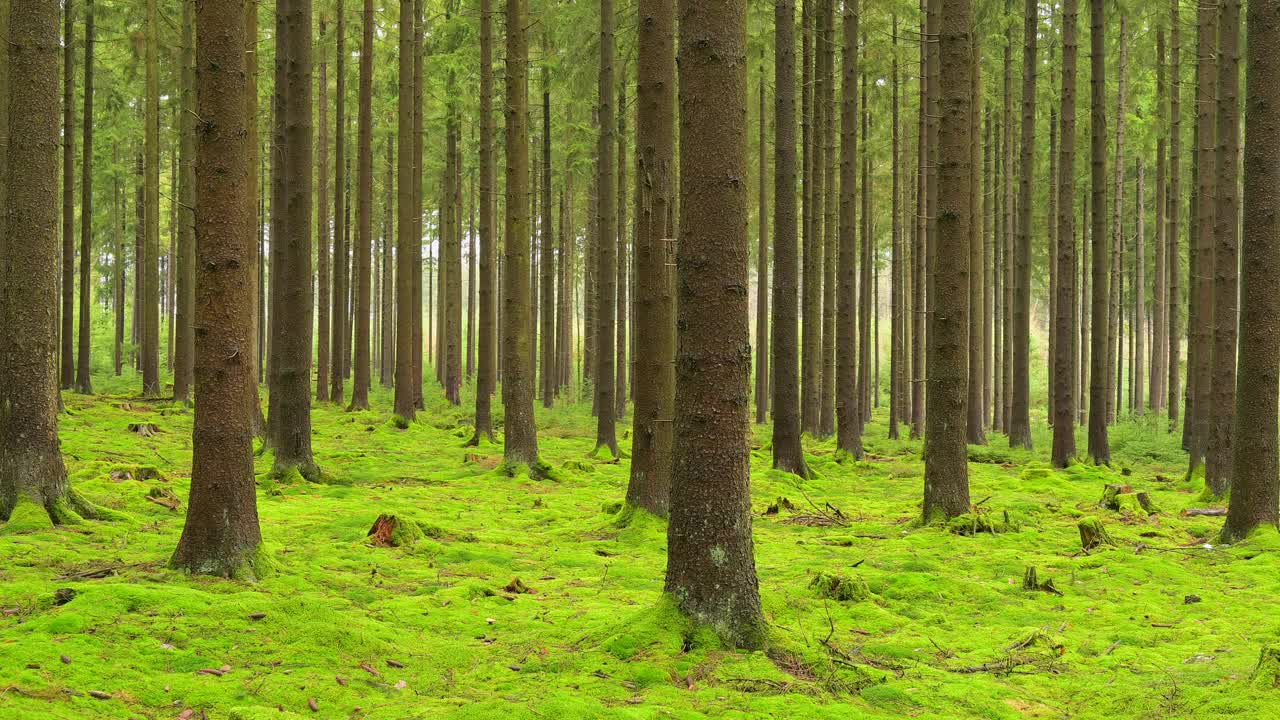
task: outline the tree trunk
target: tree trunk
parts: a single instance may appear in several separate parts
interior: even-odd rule
[[[265,436],[266,424],[259,397],[259,382],[265,364],[263,360],[266,347],[265,296],[265,254],[262,239],[266,216],[262,177],[257,170],[260,165],[265,169],[265,162],[260,162],[258,119],[258,9],[256,3],[246,2],[244,9],[246,70],[249,86],[243,94],[245,100],[246,136],[249,169],[246,213],[252,222],[257,242],[250,242],[249,263],[251,267],[250,295],[252,320],[249,348],[250,370],[247,374],[247,390],[250,400],[251,425],[254,436]]]
[[[285,0],[288,10],[282,13],[276,62],[283,65],[284,88],[278,92],[281,116],[277,132],[283,181],[281,206],[272,208],[279,221],[280,266],[275,274],[279,284],[276,327],[273,342],[278,387],[272,393],[275,462],[272,472],[283,477],[295,469],[310,481],[320,480],[320,471],[311,454],[310,386],[313,331],[313,308],[311,251],[312,153],[312,23],[311,0]]]
[[[1111,229],[1110,260],[1111,267],[1108,277],[1110,285],[1107,320],[1107,356],[1108,382],[1106,419],[1108,423],[1114,422],[1120,410],[1123,390],[1123,322],[1122,281],[1123,263],[1121,259],[1124,245],[1125,117],[1127,102],[1127,84],[1128,44],[1127,21],[1122,12],[1120,21],[1118,82],[1116,113],[1114,192],[1113,216]]]
[[[424,0],[414,0],[412,14],[414,20],[413,31],[412,99],[414,108],[412,118],[412,196],[413,218],[410,268],[413,274],[410,285],[413,295],[410,311],[413,337],[412,342],[413,371],[411,377],[413,388],[413,402],[416,409],[425,408],[423,388],[425,373],[423,353],[426,346],[424,339],[422,238],[424,238],[424,199],[423,184],[424,152],[424,77],[423,73],[424,53]]]
[[[398,82],[398,102],[397,213],[396,292],[396,348],[394,410],[398,423],[411,422],[416,416],[415,387],[413,378],[415,357],[413,318],[416,310],[413,284],[416,280],[414,247],[418,240],[415,234],[417,227],[415,197],[414,165],[415,141],[413,132],[414,118],[414,0],[400,0]],[[482,11],[482,21],[488,15]]]
[[[61,258],[62,274],[60,283],[61,299],[61,324],[58,336],[60,344],[61,389],[71,389],[75,383],[76,358],[75,353],[75,259],[76,255],[75,234],[74,170],[75,156],[75,101],[74,0],[65,0],[63,16],[64,23],[63,52],[62,213],[62,245]],[[148,35],[147,48],[155,42],[155,35],[153,31]],[[148,48],[148,63],[151,56]]]
[[[93,215],[93,94],[94,20],[93,0],[86,0],[85,11],[85,62],[81,204],[81,232],[79,294],[79,318],[75,384],[78,392],[86,394],[92,393],[90,354],[91,318],[91,298],[93,263],[92,223]],[[188,6],[184,2],[184,13]]]
[[[530,319],[529,296],[530,256],[529,177],[528,46],[528,14],[526,0],[506,0],[507,16],[506,69],[506,93],[505,97],[507,162],[503,283],[503,401],[505,412],[504,459],[509,467],[526,466],[531,474],[540,474],[533,406],[534,388],[530,362]]]
[[[1130,409],[1133,414],[1140,415],[1144,411],[1142,401],[1146,360],[1145,355],[1147,338],[1145,301],[1146,285],[1145,234],[1146,230],[1145,215],[1146,178],[1144,160],[1139,156],[1137,160],[1137,183],[1135,205],[1137,219],[1135,233],[1133,296],[1133,322],[1131,331],[1132,343],[1134,350],[1131,364]]]
[[[595,452],[606,447],[614,458],[619,457],[615,426],[616,396],[615,337],[617,237],[615,146],[614,133],[616,129],[614,97],[614,13],[612,0],[600,0],[601,37],[598,94],[600,132],[598,149],[600,160],[598,191],[599,225],[598,229],[597,274],[598,281],[596,385],[598,417]]]
[[[491,0],[480,0],[480,21],[479,176],[479,235],[480,249],[478,301],[479,305],[478,368],[476,389],[475,434],[471,442],[478,445],[482,438],[493,442],[492,399],[495,388],[496,340],[496,310],[494,280],[496,249],[496,234],[493,226],[496,189],[493,152],[492,100],[493,94],[492,49],[492,15]]]
[[[981,198],[981,179],[978,174],[982,166],[981,152],[982,132],[978,101],[981,97],[981,61],[979,43],[972,44],[974,56],[971,65],[971,96],[973,100],[969,108],[970,133],[969,144],[972,173],[969,190],[970,228],[968,240],[969,285],[967,289],[969,305],[967,388],[967,443],[985,445],[986,441],[983,411],[983,352],[982,333],[985,322],[982,314],[983,288],[983,219],[985,215]]]
[[[542,372],[540,388],[543,406],[549,408],[553,405],[557,380],[554,329],[555,311],[554,281],[555,245],[551,202],[552,150],[550,75],[548,67],[544,62],[541,73],[543,122],[542,127],[541,237],[539,277],[541,314],[540,318],[541,352],[540,361]],[[543,46],[545,52],[551,52],[544,27]]]
[[[624,62],[618,93],[616,142],[617,146],[617,201],[615,206],[617,214],[616,311],[616,355],[615,418],[625,417],[627,400],[629,396],[628,385],[627,301],[629,269],[627,254],[627,243],[628,229],[627,225],[626,120],[626,66]],[[548,225],[550,218],[550,177],[548,169],[545,191]],[[547,305],[545,312],[550,312],[551,305]]]
[[[1166,294],[1167,261],[1166,248],[1167,239],[1166,212],[1168,175],[1167,169],[1168,119],[1166,104],[1165,66],[1166,62],[1165,35],[1164,27],[1160,25],[1157,30],[1156,43],[1157,67],[1156,104],[1159,121],[1157,143],[1155,209],[1154,261],[1152,283],[1152,313],[1151,317],[1152,339],[1150,361],[1148,408],[1154,412],[1165,407],[1164,385],[1167,381],[1168,345],[1167,333],[1168,329]]]
[[[770,346],[768,337],[769,327],[769,268],[768,197],[767,184],[769,172],[767,152],[767,131],[768,121],[766,99],[767,79],[762,58],[760,69],[758,125],[758,233],[756,286],[757,290],[755,347],[755,423],[762,424],[768,420],[771,381],[769,360]]]
[[[858,312],[857,279],[858,267],[856,221],[856,178],[858,138],[859,18],[859,4],[854,0],[842,5],[842,73],[840,185],[840,231],[838,287],[837,360],[835,380],[837,437],[837,449],[854,458],[863,458],[861,403],[858,394]]]
[[[802,149],[803,155],[801,253],[801,288],[803,304],[801,363],[801,429],[816,434],[820,410],[821,358],[821,244],[814,239],[820,235],[821,227],[818,208],[822,194],[815,191],[821,186],[818,139],[821,135],[820,120],[821,108],[816,99],[815,84],[820,81],[816,66],[817,36],[814,3],[824,0],[802,0],[803,69],[802,74]]]
[[[371,340],[372,204],[373,167],[372,132],[372,80],[374,15],[372,0],[364,0],[362,25],[363,31],[360,56],[358,138],[357,170],[358,178],[355,261],[356,268],[355,339],[351,409],[367,409],[369,389],[371,382]]]
[[[1217,124],[1218,136],[1214,245],[1212,250],[1214,261],[1213,284],[1213,323],[1210,402],[1203,409],[1208,415],[1209,432],[1206,462],[1206,487],[1208,492],[1221,497],[1229,490],[1232,467],[1232,426],[1236,402],[1238,255],[1239,200],[1238,195],[1240,139],[1239,134],[1239,54],[1240,0],[1220,0]]]
[[[1181,334],[1180,255],[1179,245],[1182,210],[1181,187],[1181,113],[1180,100],[1181,78],[1181,37],[1180,0],[1170,0],[1170,58],[1171,62],[1169,90],[1170,100],[1170,147],[1168,201],[1168,225],[1166,241],[1166,272],[1168,293],[1166,303],[1168,318],[1167,349],[1167,403],[1170,433],[1176,429],[1179,417],[1179,404],[1182,394],[1180,387]]]
[[[346,233],[346,115],[346,95],[345,68],[347,56],[346,43],[345,0],[336,0],[336,83],[334,137],[334,216],[331,313],[330,387],[329,399],[340,406],[344,401],[344,364],[347,312],[348,248],[345,243]]]
[[[336,292],[331,292],[331,279],[336,280],[337,274],[331,270],[330,253],[331,232],[329,213],[329,116],[328,65],[326,57],[322,53],[319,65],[319,112],[317,214],[317,286],[318,304],[316,398],[318,402],[328,402],[331,377],[330,361],[331,351],[331,328],[335,323],[331,316],[331,295],[336,298]],[[319,20],[319,46],[327,47],[327,28],[326,17],[322,14]],[[332,262],[336,266],[337,259],[335,247]]]
[[[891,323],[890,332],[890,388],[888,437],[894,441],[900,438],[898,425],[901,420],[905,385],[905,286],[905,253],[903,233],[901,193],[902,150],[900,136],[900,84],[897,54],[898,36],[898,19],[895,12],[892,24],[891,82],[892,144],[891,255],[890,304]]]
[[[259,578],[268,568],[262,560],[253,462],[251,396],[243,390],[252,381],[253,359],[242,350],[253,345],[253,247],[255,240],[250,176],[256,172],[250,162],[244,95],[255,88],[246,70],[246,27],[242,5],[229,3],[196,3],[198,113],[205,123],[198,139],[195,175],[199,200],[195,267],[197,273],[195,358],[196,400],[191,489],[185,525],[171,564],[191,572],[243,579]],[[303,378],[303,398],[309,397],[309,379]],[[297,0],[281,0],[282,12]]]
[[[385,184],[384,225],[381,262],[380,323],[380,382],[383,387],[390,388],[394,386],[395,359],[396,353],[396,326],[394,300],[395,290],[393,255],[394,242],[395,176],[396,165],[395,148],[395,138],[388,137],[386,145],[387,149],[386,175]]]
[[[838,123],[835,101],[835,59],[836,55],[835,0],[821,0],[823,30],[820,44],[822,77],[818,86],[822,108],[822,135],[817,141],[822,143],[822,198],[815,201],[815,212],[822,212],[822,233],[814,236],[822,245],[822,307],[821,374],[818,431],[819,436],[828,437],[835,432],[836,367],[836,284],[838,203],[836,129]]]
[[[1196,235],[1192,250],[1191,308],[1189,314],[1189,383],[1192,395],[1187,409],[1189,466],[1188,478],[1204,471],[1212,417],[1213,345],[1213,310],[1214,306],[1216,194],[1219,190],[1216,183],[1216,119],[1218,75],[1216,67],[1218,2],[1207,0],[1198,6],[1196,137],[1197,154]]]
[[[1021,154],[1019,185],[1018,218],[1013,265],[1015,279],[1014,286],[1012,349],[1013,353],[1011,415],[1009,419],[1009,446],[1030,449],[1032,445],[1030,426],[1030,377],[1031,249],[1033,206],[1033,183],[1035,167],[1036,81],[1038,70],[1037,38],[1039,31],[1039,9],[1036,0],[1025,0],[1024,23]]]
[[[968,194],[971,181],[970,118],[973,31],[971,0],[930,0],[931,10],[940,5],[938,28],[937,77],[936,86],[942,94],[931,98],[943,112],[939,124],[936,225],[938,234],[933,274],[934,289],[928,338],[930,370],[924,456],[926,466],[923,517],[926,521],[957,516],[970,511],[965,430],[967,419],[967,367],[970,204]]]
[[[70,489],[58,439],[59,394],[57,325],[58,235],[57,149],[59,145],[58,48],[58,5],[40,0],[13,0],[0,20],[7,20],[8,49],[0,60],[2,77],[23,78],[23,82],[0,82],[0,135],[9,139],[0,153],[5,180],[0,186],[0,199],[7,210],[0,219],[0,289],[0,326],[6,329],[0,336],[0,521],[8,521],[19,504],[37,504],[55,524],[72,523],[97,513]],[[22,252],[5,252],[5,248],[22,248]]]
[[[795,0],[780,0],[775,4],[774,193],[774,274],[772,286],[773,316],[771,340],[773,373],[772,382],[772,432],[773,468],[808,478],[809,473],[801,443],[801,414],[799,381],[798,274],[797,221],[796,215],[795,88]],[[674,112],[674,98],[670,109]],[[674,77],[674,66],[669,73]]]
[[[1055,467],[1065,468],[1076,455],[1075,435],[1078,373],[1077,369],[1079,340],[1076,327],[1076,299],[1077,257],[1074,219],[1076,122],[1078,55],[1077,27],[1078,9],[1077,0],[1065,0],[1062,11],[1062,66],[1060,102],[1061,129],[1058,149],[1057,172],[1057,244],[1055,256],[1057,287],[1055,334],[1055,372],[1053,380],[1054,405],[1052,462]]]
[[[751,530],[749,475],[748,411],[741,399],[748,395],[750,356],[741,350],[749,345],[748,299],[749,245],[747,235],[747,191],[744,183],[724,183],[723,177],[746,177],[746,66],[740,62],[726,63],[723,58],[744,56],[746,44],[746,0],[680,0],[679,92],[682,98],[680,121],[680,239],[677,252],[678,273],[676,407],[666,590],[695,622],[710,625],[732,646],[757,649],[764,643],[765,627],[759,598]],[[744,291],[726,293],[726,288],[739,288]]]
[[[123,236],[124,214],[124,200],[122,196],[120,178],[118,174],[113,177],[112,223],[113,243],[113,300],[114,328],[113,361],[114,375],[118,377],[122,375],[124,332],[125,325],[126,269],[125,247]],[[113,165],[118,166],[120,162],[118,141],[113,141]],[[7,112],[0,103],[0,116]],[[0,51],[0,58],[6,54]]]
[[[144,273],[142,358],[143,394],[147,396],[159,396],[162,390],[159,376],[160,310],[159,277],[159,169],[160,162],[159,117],[159,81],[158,58],[159,46],[157,0],[147,0],[147,38],[145,54],[145,67],[146,87],[144,191],[145,195],[145,240],[146,256]]]
[[[1088,448],[1089,457],[1097,464],[1110,464],[1110,455],[1107,432],[1108,380],[1108,268],[1110,261],[1106,230],[1106,167],[1105,28],[1105,13],[1103,0],[1090,0],[1091,40],[1091,206],[1092,277],[1091,310],[1092,320]]]
[[[1248,42],[1244,162],[1243,232],[1241,248],[1239,365],[1238,383],[1249,391],[1236,394],[1232,479],[1228,514],[1222,536],[1228,542],[1246,537],[1256,526],[1277,524],[1277,507],[1280,502],[1280,484],[1277,480],[1277,394],[1277,368],[1280,364],[1280,351],[1275,342],[1280,314],[1280,227],[1280,116],[1280,23],[1276,23],[1280,8],[1274,0],[1263,2],[1249,2],[1247,13]]]

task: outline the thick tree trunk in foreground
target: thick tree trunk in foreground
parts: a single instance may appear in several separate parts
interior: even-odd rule
[[[970,212],[969,191],[973,173],[970,148],[971,117],[972,9],[970,0],[943,0],[941,9],[938,46],[941,119],[939,125],[936,259],[933,271],[935,285],[928,335],[930,367],[924,457],[926,465],[923,516],[926,521],[963,514],[970,511],[965,430],[967,421],[968,259]]]
[[[1248,42],[1245,133],[1241,296],[1238,384],[1249,391],[1236,394],[1231,497],[1223,538],[1228,542],[1245,537],[1255,526],[1276,525],[1280,495],[1277,464],[1278,371],[1280,367],[1280,349],[1275,340],[1280,331],[1280,127],[1280,3],[1275,0],[1251,0],[1247,12]]]
[[[802,450],[799,376],[799,342],[797,293],[799,280],[796,209],[795,94],[794,0],[779,0],[775,6],[775,15],[774,242],[773,314],[772,331],[772,444],[774,468],[806,477],[810,474]]]
[[[197,2],[198,114],[204,119],[197,145],[198,212],[196,318],[195,392],[196,399],[191,490],[184,529],[170,564],[192,572],[253,580],[267,569],[259,560],[261,537],[257,515],[253,460],[251,396],[243,390],[253,369],[253,358],[241,350],[252,346],[253,320],[253,212],[249,199],[251,167],[243,96],[253,88],[246,74],[244,0],[223,3]],[[303,380],[304,396],[309,396],[309,380]]]
[[[533,404],[534,382],[530,360],[531,351],[530,284],[530,201],[528,82],[528,10],[526,0],[506,0],[507,18],[505,115],[507,164],[502,302],[503,360],[502,394],[505,414],[504,459],[508,466],[527,466],[531,474],[540,474]]]
[[[1078,49],[1077,30],[1078,0],[1065,0],[1062,11],[1062,60],[1059,155],[1057,163],[1057,245],[1055,258],[1057,287],[1055,337],[1056,358],[1052,392],[1054,396],[1052,463],[1057,467],[1066,467],[1076,455],[1075,433],[1078,335],[1076,328],[1076,239],[1074,219],[1077,67]]]
[[[8,146],[0,151],[5,182],[0,193],[7,211],[0,220],[0,326],[6,330],[0,334],[0,521],[8,521],[16,515],[27,521],[34,519],[17,506],[30,503],[38,506],[31,515],[44,514],[55,524],[73,523],[99,513],[70,489],[58,439],[59,382],[56,308],[58,301],[57,175],[59,140],[58,5],[44,0],[12,0],[9,6],[8,46],[1,70],[23,82],[0,83],[4,119],[0,119],[0,137],[8,137]]]
[[[765,625],[759,598],[751,530],[748,408],[742,400],[749,393],[750,356],[741,349],[749,345],[748,293],[725,290],[748,287],[747,185],[723,182],[725,177],[747,177],[746,64],[723,59],[744,57],[746,42],[746,0],[680,0],[679,92],[681,97],[680,134],[680,240],[677,251],[678,294],[675,438],[666,588],[687,615],[713,627],[729,644],[756,649],[764,643]]]

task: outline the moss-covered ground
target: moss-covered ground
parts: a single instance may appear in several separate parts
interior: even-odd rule
[[[661,520],[619,511],[629,466],[588,459],[595,433],[587,404],[565,404],[538,414],[542,452],[555,478],[537,481],[500,472],[500,447],[467,448],[470,395],[454,410],[433,397],[420,422],[402,431],[390,422],[390,396],[379,390],[368,413],[316,406],[314,446],[331,484],[269,481],[270,456],[259,457],[259,513],[274,575],[254,584],[187,576],[165,568],[181,529],[189,482],[192,414],[181,406],[136,398],[137,378],[97,376],[97,397],[67,394],[61,434],[73,484],[88,500],[124,514],[122,519],[53,528],[20,519],[0,527],[0,719],[193,718],[252,720],[298,717],[393,719],[780,718],[1268,718],[1280,716],[1276,661],[1254,674],[1263,647],[1280,642],[1280,540],[1270,531],[1232,548],[1215,544],[1221,517],[1182,517],[1181,510],[1201,506],[1198,487],[1182,480],[1184,457],[1156,419],[1126,421],[1111,431],[1116,468],[1049,469],[1043,416],[1035,418],[1037,452],[1011,452],[1000,435],[970,453],[975,516],[947,527],[917,526],[923,469],[918,441],[888,441],[881,412],[867,430],[868,460],[840,464],[831,442],[806,443],[816,478],[807,482],[770,470],[769,430],[756,426],[752,470],[756,558],[772,643],[767,653],[729,651],[700,629],[686,627],[661,597],[666,535]],[[1150,516],[1130,501],[1116,511],[1098,505],[1109,482],[1147,492],[1159,512]],[[1085,517],[1098,517],[1116,544],[1082,553],[1077,525]],[[401,522],[393,544],[366,537],[382,513]],[[142,421],[158,426],[151,438],[127,430]],[[1023,588],[1027,567],[1036,567],[1037,590]]]

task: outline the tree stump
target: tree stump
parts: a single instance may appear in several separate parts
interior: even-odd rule
[[[1086,551],[1105,546],[1112,546],[1116,544],[1103,525],[1097,518],[1087,517],[1080,520],[1078,526],[1082,547]]]
[[[1265,646],[1261,649],[1258,663],[1251,677],[1251,681],[1255,686],[1272,689],[1280,688],[1280,647],[1270,646]]]

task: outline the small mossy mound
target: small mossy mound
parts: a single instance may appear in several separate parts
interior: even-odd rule
[[[1267,645],[1261,649],[1258,662],[1250,678],[1250,682],[1256,687],[1270,689],[1280,689],[1280,647]]]
[[[410,426],[410,421],[406,418],[400,415],[394,415],[388,420],[387,425],[392,428],[402,430],[407,430]]]
[[[1082,548],[1086,551],[1116,545],[1115,541],[1098,518],[1090,516],[1081,519],[1078,523],[1078,527]]]
[[[819,597],[840,602],[858,602],[872,598],[872,594],[865,580],[857,575],[851,577],[832,573],[819,572],[811,579],[809,586]]]
[[[1023,481],[1043,480],[1052,476],[1054,472],[1053,468],[1048,464],[1040,462],[1029,462],[1023,468],[1020,474],[1020,479]]]
[[[946,524],[948,532],[958,535],[971,536],[983,533],[995,534],[1018,531],[1019,525],[1011,520],[1007,511],[1003,512],[1000,519],[996,519],[987,513],[976,511],[963,514],[950,519]]]
[[[591,473],[595,473],[595,463],[590,462],[578,459],[565,460],[561,465],[562,469],[574,472]]]
[[[379,547],[405,547],[413,545],[426,536],[422,528],[416,521],[392,514],[379,514],[367,535],[370,544]]]

